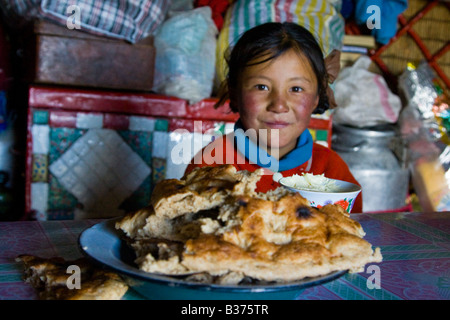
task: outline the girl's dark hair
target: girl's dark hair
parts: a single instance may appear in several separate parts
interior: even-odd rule
[[[329,108],[327,95],[326,92],[328,80],[323,54],[319,45],[312,34],[306,29],[298,24],[287,22],[282,23],[274,22],[270,22],[255,27],[245,32],[239,39],[226,60],[228,67],[228,75],[221,88],[219,94],[219,100],[217,105],[222,105],[229,99],[230,109],[234,112],[238,112],[238,107],[236,104],[236,95],[238,91],[239,80],[242,73],[247,66],[266,62],[279,56],[290,49],[294,49],[304,55],[308,60],[316,76],[318,85],[319,103],[313,113],[322,113]]]

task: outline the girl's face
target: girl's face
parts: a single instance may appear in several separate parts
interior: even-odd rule
[[[280,56],[266,62],[246,67],[241,76],[240,95],[238,92],[238,102],[240,118],[245,129],[255,129],[260,146],[265,147],[269,154],[280,158],[295,148],[298,138],[309,125],[310,118],[319,101],[317,80],[313,70],[308,61],[302,54],[291,49]],[[278,148],[278,156],[272,152],[274,148]]]

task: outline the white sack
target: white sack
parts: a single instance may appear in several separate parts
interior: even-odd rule
[[[370,58],[366,56],[362,56],[352,66],[342,69],[338,77],[335,82],[335,96],[337,107],[334,112],[333,121],[337,123],[359,127],[364,127],[397,122],[401,107],[401,101],[399,97],[391,92],[382,76],[378,74],[368,71],[369,66],[371,62]]]

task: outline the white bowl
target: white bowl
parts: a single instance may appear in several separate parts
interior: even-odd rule
[[[355,199],[361,191],[361,187],[355,184],[348,182],[340,180],[330,179],[337,187],[338,191],[332,192],[315,191],[298,189],[288,185],[286,181],[288,177],[284,177],[279,180],[279,182],[282,186],[287,188],[300,194],[309,201],[311,206],[319,208],[328,204],[337,204],[344,208],[349,214],[353,207]]]

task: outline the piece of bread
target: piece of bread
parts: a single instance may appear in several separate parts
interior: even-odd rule
[[[67,261],[61,258],[56,257],[52,258],[43,258],[30,255],[20,255],[16,259],[24,264],[24,280],[32,285],[38,293],[40,299],[47,300],[120,300],[129,288],[122,279],[115,273],[94,267],[84,258],[72,261]],[[72,274],[68,269],[69,266],[75,266],[79,268],[80,272],[80,287],[70,289],[68,284],[74,284],[69,278]]]
[[[184,214],[197,211],[206,210],[217,207],[224,203],[228,195],[247,194],[253,194],[256,188],[256,184],[263,172],[261,169],[254,172],[242,171],[238,172],[234,166],[230,165],[222,165],[224,166],[196,168],[181,179],[169,179],[161,181],[156,185],[151,197],[151,205],[158,216],[162,216],[172,219]]]
[[[254,172],[238,171],[231,164],[217,167],[210,167],[196,168],[181,179],[169,179],[159,182],[152,193],[150,205],[134,212],[128,214],[115,223],[115,228],[123,231],[128,238],[133,239],[160,238],[171,240],[181,240],[191,235],[191,230],[186,226],[192,219],[193,214],[226,205],[230,195],[255,195],[256,184],[263,173],[262,169]],[[191,227],[196,230],[195,225]]]
[[[361,238],[362,228],[357,222],[347,217],[343,209],[336,205],[329,205],[320,210],[310,207],[300,195],[296,193],[283,196],[277,201],[252,198],[245,199],[237,211],[234,219],[241,220],[240,224],[229,229],[209,234],[201,234],[198,238],[187,240],[181,262],[189,271],[208,272],[214,275],[226,274],[231,271],[242,273],[247,276],[268,281],[290,281],[327,274],[333,271],[344,270],[358,271],[367,263],[380,262],[382,258],[379,249],[373,251],[370,243]]]

